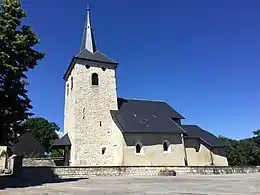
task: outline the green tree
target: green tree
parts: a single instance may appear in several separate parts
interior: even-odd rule
[[[56,150],[52,150],[51,153],[51,157],[63,157],[64,153],[64,150],[63,149],[60,149]]]
[[[43,118],[37,117],[39,118],[30,118],[24,123],[24,127],[26,130],[31,132],[41,143],[44,147],[46,151],[47,152],[55,140],[59,138],[56,132],[57,131],[61,130],[60,129],[57,124],[53,122],[49,122],[49,121]]]
[[[29,70],[34,68],[37,64],[38,60],[41,60],[44,56],[44,54],[33,49],[33,46],[39,43],[39,41],[36,34],[32,31],[30,26],[22,25],[22,19],[26,17],[26,14],[21,7],[19,0],[2,0],[0,3],[0,145],[8,145],[10,140],[15,140],[16,134],[24,131],[22,124],[28,117],[32,115],[29,110],[32,108],[30,99],[27,94],[26,86],[28,85],[26,74]]]
[[[241,165],[259,165],[260,163],[260,148],[256,141],[255,141],[257,137],[250,138],[239,140],[234,140],[221,136],[220,135],[220,139],[222,139],[227,145],[226,150],[226,154],[229,164],[230,165],[234,166]]]
[[[259,129],[255,131],[253,131],[253,135],[254,135],[252,139],[253,139],[253,140],[259,148],[260,146],[260,130]]]
[[[260,129],[253,131],[253,135],[257,137],[260,137]]]
[[[239,160],[239,157],[237,151],[238,145],[238,141],[234,140],[221,136],[220,135],[220,139],[221,139],[225,142],[227,146],[225,151],[227,159],[228,159],[229,165],[238,165],[239,163],[238,164]]]

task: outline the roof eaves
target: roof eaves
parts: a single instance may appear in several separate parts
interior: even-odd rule
[[[84,60],[95,62],[104,63],[109,64],[113,64],[117,65],[119,64],[115,62],[111,62],[96,60],[86,58],[74,57],[75,59]]]
[[[200,137],[195,136],[191,136],[185,135],[184,138],[187,139],[200,139]]]
[[[69,74],[73,68],[74,66],[76,61],[76,57],[73,57],[65,73],[63,77],[64,80],[66,80]]]
[[[220,138],[216,136],[212,133],[211,132],[204,129],[203,129],[197,125],[195,125],[203,131],[209,134],[210,134],[220,140],[221,140]],[[222,147],[226,147],[227,145],[223,140],[222,143],[223,141],[223,145],[216,145],[218,144],[214,145],[210,144],[212,148]]]
[[[203,142],[205,143],[212,148],[225,147],[227,146],[226,143],[223,142],[223,145],[213,145],[207,141],[202,138],[203,137],[197,136],[190,136],[187,134],[188,135],[184,137],[188,139],[191,138],[189,139],[194,138],[199,139]],[[182,126],[186,127],[184,126],[189,127],[194,127],[198,128],[202,131],[205,131],[206,133],[213,134],[211,133],[210,132],[203,129],[197,125],[182,125]],[[214,134],[213,136],[215,136]]]
[[[123,99],[129,101],[141,101],[152,102],[163,103],[167,103],[165,101],[157,100],[143,99],[137,98],[139,99],[135,98],[127,98],[119,97],[117,98]]]
[[[135,134],[159,134],[157,135],[162,134],[179,134],[182,132],[176,132],[162,131],[158,132],[160,131],[154,132],[156,131],[123,131],[123,133],[125,133],[132,134],[130,133]]]
[[[67,133],[60,138],[56,140],[55,141],[50,147],[50,149],[57,147],[66,146],[71,146],[71,142],[68,136],[68,133]]]
[[[110,67],[114,68],[117,68],[118,64],[119,63],[114,62],[116,63],[112,62],[114,63],[110,62],[107,62],[95,60],[83,58],[77,57],[73,57],[63,77],[64,80],[66,80],[69,74],[73,68],[77,60],[80,60],[93,62],[102,63],[110,65],[113,65]]]
[[[169,118],[176,119],[184,119],[186,118],[182,116],[178,111],[174,109],[175,111],[179,116],[176,118],[177,117],[172,117],[172,116]]]
[[[207,144],[208,146],[213,147],[211,144],[202,138],[198,136],[184,136],[185,139],[198,139]]]

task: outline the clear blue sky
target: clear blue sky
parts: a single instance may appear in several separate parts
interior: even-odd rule
[[[36,49],[46,52],[46,58],[39,63],[38,67],[29,73],[29,95],[33,103],[35,116],[41,116],[55,122],[63,129],[64,89],[64,82],[62,78],[73,56],[79,51],[81,39],[85,21],[85,13],[87,4],[91,5],[91,17],[98,49],[120,63],[117,72],[118,96],[123,97],[156,100],[165,100],[188,119],[183,122],[198,125],[218,135],[222,135],[237,139],[251,136],[253,130],[260,128],[260,35],[260,0],[232,0],[205,1],[168,0],[162,1],[134,0],[130,1],[106,0],[79,0],[75,1],[67,0],[22,0],[24,9],[29,13],[25,23],[31,25],[33,29],[39,36],[41,43]]]

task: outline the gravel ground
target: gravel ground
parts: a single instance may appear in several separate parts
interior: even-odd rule
[[[133,194],[137,195],[144,194],[148,195],[151,194],[186,195],[226,195],[230,194],[235,195],[241,194],[252,195],[260,194],[260,173],[254,174],[221,175],[205,176],[186,176],[164,177],[106,177],[100,178],[96,177],[88,179],[70,180],[61,180],[39,181],[29,181],[13,179],[9,179],[8,181],[4,182],[0,179],[0,195],[76,195],[102,195],[106,194],[125,195]]]

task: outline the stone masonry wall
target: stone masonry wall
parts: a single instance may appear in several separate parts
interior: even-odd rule
[[[75,101],[75,94],[74,90],[75,86],[74,78],[76,76],[75,72],[75,68],[73,68],[65,83],[65,95],[64,114],[64,135],[67,133],[71,141],[75,136],[74,130],[75,128],[75,111],[74,107]],[[71,152],[71,156],[74,156],[75,150],[74,144],[73,146],[72,144]],[[73,82],[72,80],[73,78]]]
[[[95,67],[91,67],[87,68],[82,65],[76,64],[73,71],[74,77],[74,84],[71,92],[74,100],[73,104],[74,118],[71,117],[69,123],[76,124],[68,130],[69,132],[70,139],[72,143],[71,154],[71,166],[97,166],[116,165],[115,162],[121,163],[116,159],[121,157],[115,156],[114,150],[117,150],[117,143],[114,143],[113,135],[113,121],[109,110],[117,110],[117,100],[116,87],[115,70],[111,69],[102,70],[101,68]],[[99,85],[92,85],[92,74],[94,73],[98,74]]]
[[[22,161],[22,167],[51,167],[55,166],[55,162],[54,164],[53,160],[49,159],[35,158],[23,158]]]
[[[117,166],[119,167],[53,167],[53,176],[61,178],[85,178],[99,176],[163,176],[186,175],[204,175],[225,174],[251,173],[260,172],[260,168],[255,166],[256,167],[160,167],[162,166],[154,167],[145,166],[135,167],[123,167]]]

